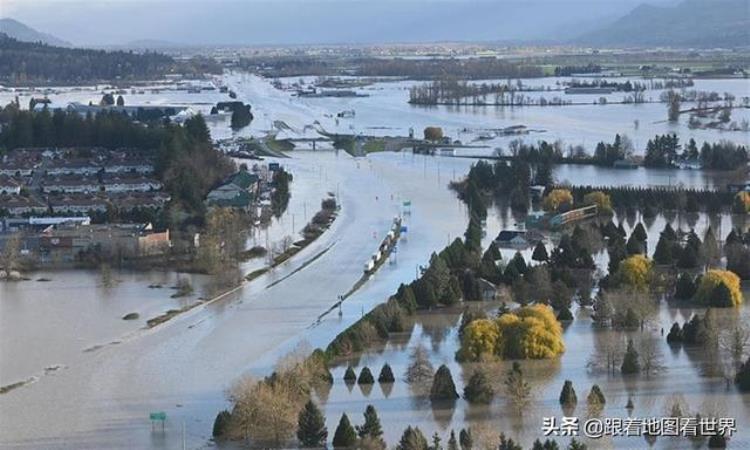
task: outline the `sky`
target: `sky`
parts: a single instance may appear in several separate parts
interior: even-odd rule
[[[643,2],[659,5],[674,4],[676,0],[148,0],[0,0],[0,16],[16,19],[42,32],[49,33],[75,45],[96,46],[120,45],[139,40],[157,40],[190,45],[210,45],[233,44],[243,45],[294,44],[425,42],[448,41],[514,41],[565,40],[615,20]]]

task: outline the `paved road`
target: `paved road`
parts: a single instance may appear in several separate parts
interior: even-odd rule
[[[180,448],[181,426],[185,421],[189,448],[201,447],[207,442],[215,413],[226,405],[224,392],[236,378],[248,372],[267,373],[279,356],[304,341],[313,346],[325,345],[330,339],[393,292],[400,283],[414,279],[416,264],[424,264],[432,251],[440,248],[465,229],[465,209],[446,186],[449,180],[435,168],[436,160],[404,154],[383,154],[364,159],[318,152],[295,156],[284,163],[293,171],[319,163],[332,189],[338,185],[343,210],[330,230],[286,265],[258,279],[225,300],[188,313],[152,330],[141,332],[119,344],[82,354],[66,368],[41,378],[38,382],[0,396],[0,447],[19,448]],[[341,319],[336,314],[311,327],[317,317],[361,277],[362,263],[373,253],[405,198],[412,201],[412,215],[405,220],[410,230],[399,246],[397,265],[385,265],[363,288],[345,302]],[[149,411],[166,411],[168,419],[165,433],[152,433],[148,419]],[[274,281],[284,277],[325,248],[332,248],[313,263],[272,287],[266,288]]]

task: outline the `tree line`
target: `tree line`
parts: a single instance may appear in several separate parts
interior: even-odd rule
[[[210,59],[196,58],[187,62],[178,62],[169,56],[155,52],[137,53],[130,51],[110,51],[76,48],[57,47],[35,42],[22,42],[0,33],[0,81],[7,84],[29,84],[52,83],[72,84],[96,81],[148,80],[161,78],[170,73],[184,73],[198,75],[209,72],[220,73],[220,66]]]

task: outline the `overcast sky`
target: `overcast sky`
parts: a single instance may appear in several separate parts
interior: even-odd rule
[[[78,45],[115,45],[143,39],[168,41],[185,44],[237,44],[248,45],[281,44],[403,42],[455,41],[518,41],[556,38],[565,39],[617,18],[643,2],[660,5],[675,4],[676,0],[262,0],[0,0],[0,17],[11,17],[43,32],[49,33]]]

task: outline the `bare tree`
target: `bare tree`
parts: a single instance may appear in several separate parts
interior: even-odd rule
[[[234,403],[230,425],[230,434],[236,437],[270,445],[276,448],[281,448],[286,440],[291,438],[296,427],[299,404],[294,392],[287,383],[277,383],[264,380],[257,382],[252,379],[242,379],[231,389],[230,398]]]
[[[595,351],[591,356],[588,362],[588,367],[597,370],[603,370],[614,376],[619,370],[626,347],[626,342],[622,333],[614,331],[604,331],[597,334],[595,344]]]
[[[522,415],[524,411],[531,401],[531,387],[524,377],[519,363],[514,361],[512,369],[508,371],[507,375],[504,381],[505,393],[519,414]]]
[[[742,364],[746,354],[746,350],[750,341],[750,330],[745,324],[735,324],[735,326],[719,335],[719,345],[721,360],[722,372],[726,382],[727,388],[729,388],[734,380],[736,374]]]
[[[426,348],[420,344],[415,348],[410,356],[411,363],[407,369],[405,376],[406,381],[412,385],[424,387],[431,385],[434,373],[434,369],[429,359]]]
[[[659,340],[649,335],[650,336],[645,336],[639,340],[638,347],[639,356],[641,363],[641,369],[648,379],[651,374],[659,371],[665,368],[663,364],[663,354],[659,345]]]
[[[20,233],[14,233],[5,240],[5,243],[1,257],[0,266],[8,272],[18,268],[21,244],[21,237]]]

